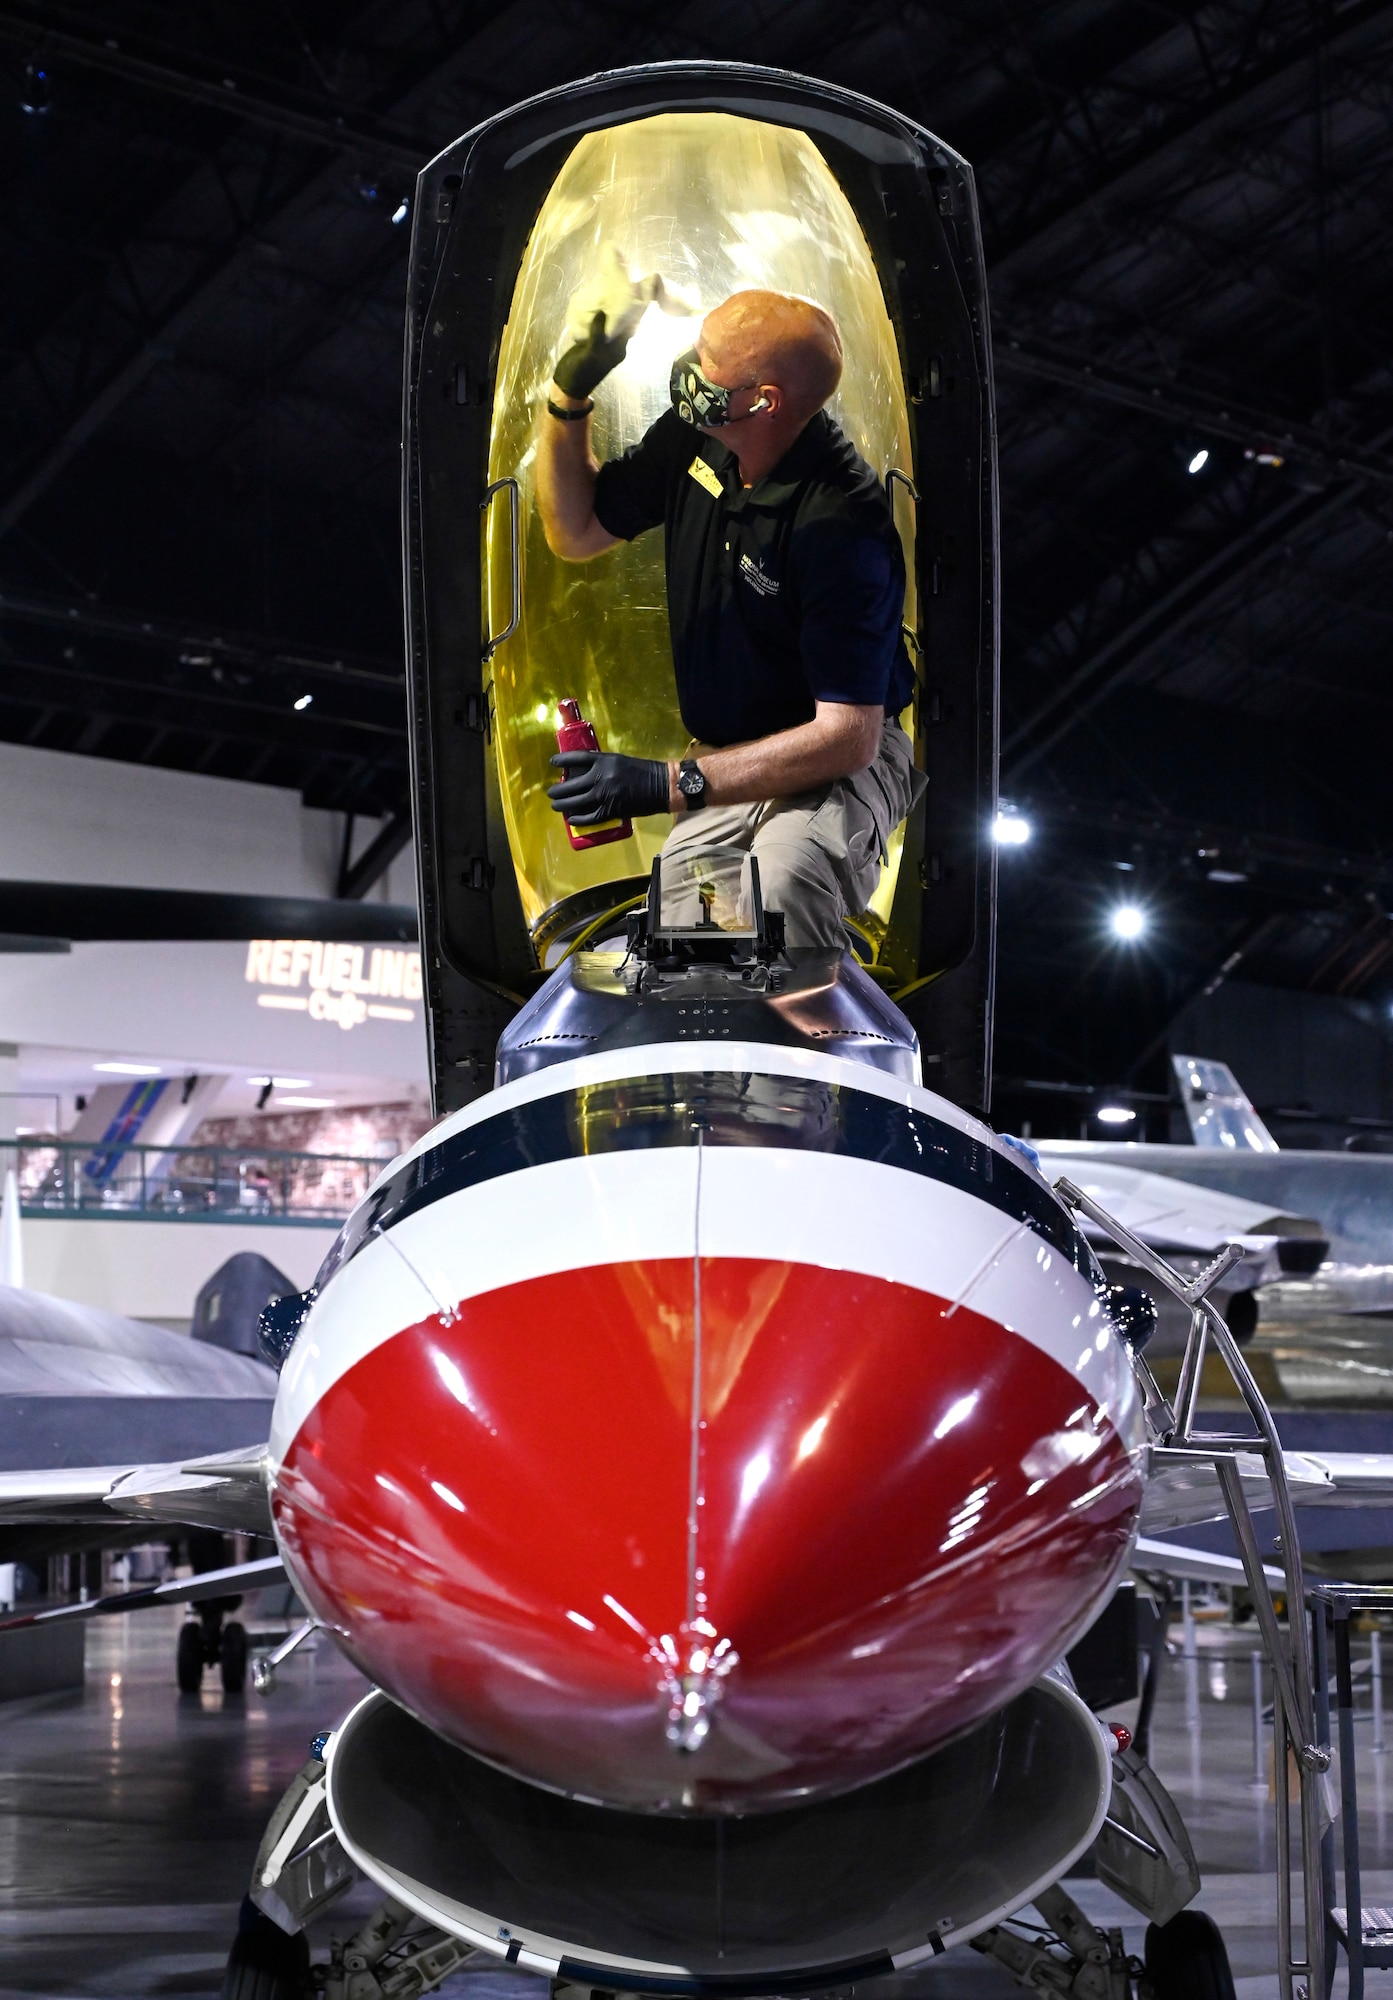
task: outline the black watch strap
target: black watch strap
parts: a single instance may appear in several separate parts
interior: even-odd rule
[[[706,793],[706,777],[694,759],[685,759],[680,762],[678,788],[686,800],[688,812],[705,807],[708,803]]]
[[[548,396],[546,408],[551,416],[563,422],[581,421],[590,416],[594,408],[593,400],[588,400],[581,409],[568,409],[558,405]]]

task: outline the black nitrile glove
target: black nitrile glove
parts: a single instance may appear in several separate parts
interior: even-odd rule
[[[554,810],[564,813],[573,825],[581,827],[669,812],[669,778],[667,761],[638,758],[622,754],[577,750],[557,753],[549,761],[564,772],[563,779],[549,788],[548,795]]]
[[[629,338],[609,338],[606,333],[606,313],[595,312],[588,336],[570,348],[558,359],[552,380],[564,393],[579,400],[588,399],[597,385],[624,360]]]

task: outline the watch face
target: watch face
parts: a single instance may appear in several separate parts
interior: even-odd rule
[[[705,776],[698,770],[683,770],[679,773],[678,788],[686,797],[699,796],[705,791]]]

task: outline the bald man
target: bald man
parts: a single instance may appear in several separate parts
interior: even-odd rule
[[[705,317],[696,347],[673,364],[671,409],[620,457],[598,466],[590,443],[591,393],[623,358],[627,340],[607,337],[603,313],[558,363],[538,439],[538,501],[549,547],[564,560],[586,561],[659,525],[664,527],[669,617],[680,710],[692,738],[686,757],[669,761],[571,751],[553,760],[565,773],[548,796],[578,826],[659,813],[675,815],[664,851],[735,845],[757,854],[766,906],[784,911],[789,946],[845,947],[843,920],[869,904],[888,839],[924,787],[897,717],[911,697],[913,677],[901,630],[905,576],[900,542],[880,483],[824,409],[841,379],[842,345],[832,316],[804,299],[756,289],[735,294]]]

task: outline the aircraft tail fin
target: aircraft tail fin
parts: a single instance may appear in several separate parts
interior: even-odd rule
[[[1275,1152],[1280,1148],[1228,1066],[1219,1061],[1176,1053],[1172,1059],[1193,1142],[1198,1147],[1240,1151]]]

